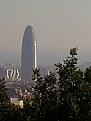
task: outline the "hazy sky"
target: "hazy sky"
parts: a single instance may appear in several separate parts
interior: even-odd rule
[[[13,62],[18,64],[20,63],[21,49],[21,45],[24,31],[27,25],[32,25],[35,31],[37,41],[38,57],[38,61],[39,65],[45,65],[43,66],[49,65],[53,65],[54,63],[61,62],[68,54],[69,49],[73,47],[78,47],[78,54],[79,62],[90,61],[91,61],[91,54],[90,56],[91,50],[91,0],[0,0],[0,64],[4,64],[8,61],[13,61]]]

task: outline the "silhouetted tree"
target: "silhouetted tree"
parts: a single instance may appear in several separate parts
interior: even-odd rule
[[[1,104],[5,102],[9,101],[9,99],[6,93],[5,83],[5,79],[4,78],[0,78],[0,104]]]
[[[91,119],[91,67],[87,68],[83,71],[79,70],[77,66],[77,48],[74,48],[70,49],[70,55],[64,60],[64,64],[59,64],[61,63],[55,64],[56,68],[56,71],[52,72],[49,73],[49,75],[41,77],[40,72],[39,74],[39,69],[34,69],[33,72],[33,79],[35,83],[32,92],[32,96],[29,98],[24,99],[24,107],[22,108],[11,103],[9,101],[5,91],[5,83],[4,79],[1,79],[0,82],[0,120],[3,121],[9,121],[7,120],[14,121],[90,121]]]
[[[31,102],[33,112],[32,115],[34,117],[33,120],[36,116],[36,120],[39,121],[45,121],[47,120],[56,121],[57,116],[56,113],[57,98],[56,91],[56,78],[55,73],[50,73],[49,75],[42,77],[40,76],[39,72],[40,71],[36,69],[34,70],[34,74],[33,76],[35,81],[35,85],[33,89],[32,104]]]
[[[77,68],[76,63],[77,65],[77,57],[76,59],[77,52],[77,48],[74,48],[70,50],[70,56],[67,57],[65,61],[64,59],[64,63],[63,65],[59,63],[59,64],[56,65],[57,69],[57,72],[59,76],[59,84],[58,82],[59,88],[59,102],[58,111],[59,121],[74,121],[72,120],[79,121],[84,121],[91,120],[90,117],[91,107],[90,102],[91,104],[91,86],[90,82],[88,85],[88,80],[89,82],[91,77],[90,74],[91,73],[90,69],[86,69],[86,70],[87,71],[83,72]],[[87,76],[88,74],[89,76],[89,77]]]

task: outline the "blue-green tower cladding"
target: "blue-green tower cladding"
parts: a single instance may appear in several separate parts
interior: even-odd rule
[[[24,80],[25,80],[32,83],[33,81],[32,82],[33,69],[37,67],[37,56],[36,41],[34,31],[32,26],[27,26],[24,33],[22,45],[21,61],[21,79]]]

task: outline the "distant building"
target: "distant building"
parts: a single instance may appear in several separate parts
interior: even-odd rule
[[[14,63],[12,62],[7,62],[9,63],[4,64],[6,65],[0,66],[0,77],[3,78],[10,78],[14,80],[15,79],[20,79],[21,75],[21,68],[18,66],[14,65]]]
[[[37,54],[36,45],[36,41],[33,28],[31,27],[33,26],[27,26],[24,33],[22,45],[21,61],[21,79],[24,80],[28,81],[29,82],[34,82],[32,81],[33,69],[36,68],[37,64]]]
[[[11,102],[15,104],[15,105],[19,105],[22,109],[23,107],[23,100],[19,100],[19,98],[10,98]]]

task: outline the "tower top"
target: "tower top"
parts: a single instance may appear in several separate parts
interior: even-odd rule
[[[25,30],[33,29],[34,28],[30,25],[27,25],[26,29]]]

